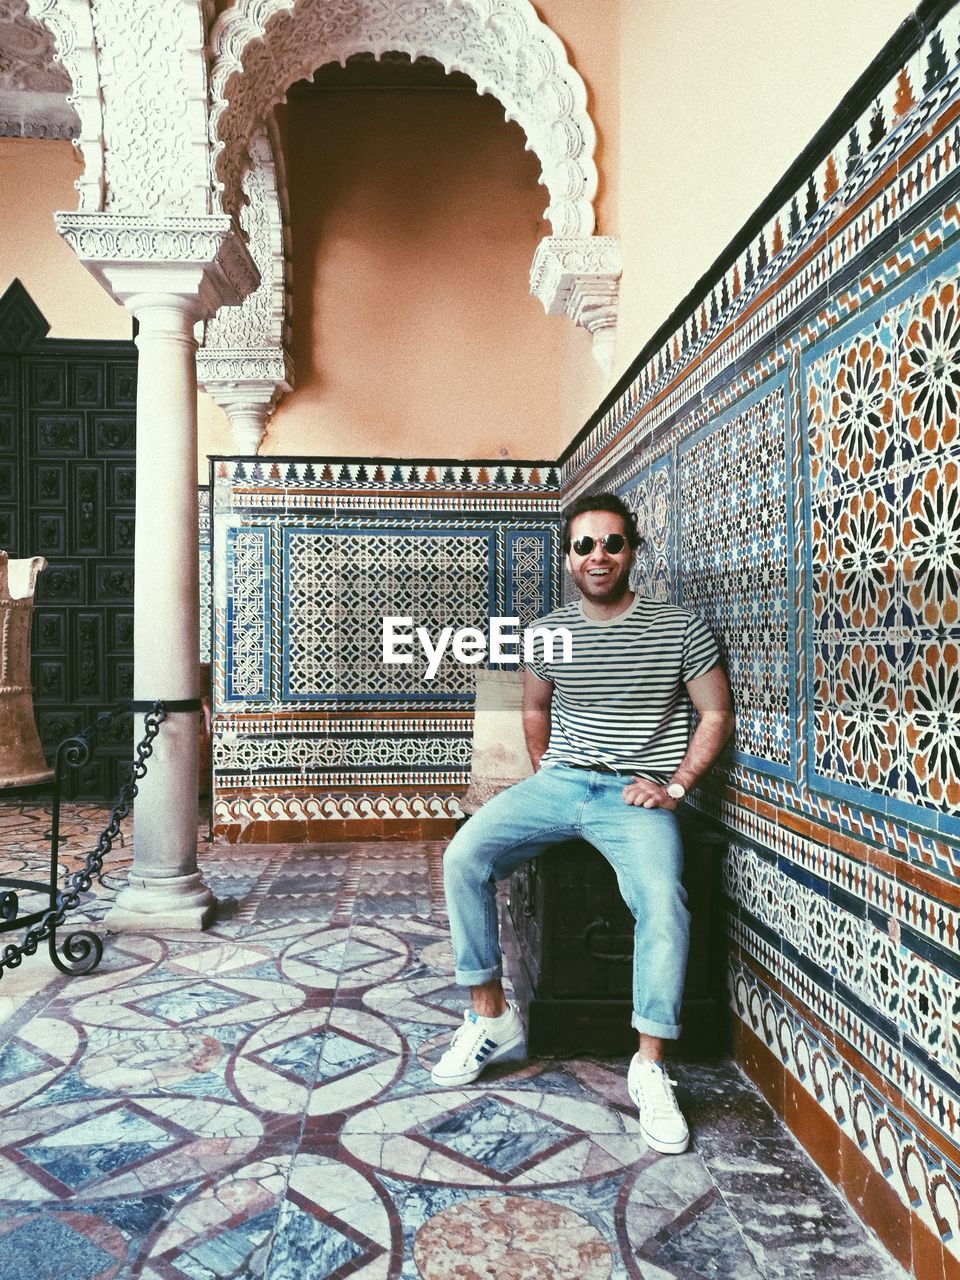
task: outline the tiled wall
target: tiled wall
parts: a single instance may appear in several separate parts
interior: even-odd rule
[[[443,626],[487,628],[490,616],[518,617],[524,627],[557,603],[559,472],[548,464],[296,460],[216,459],[212,461],[213,807],[214,833],[231,840],[443,837],[454,829],[469,776],[475,667],[445,656],[434,679],[428,681],[419,649],[410,665],[386,665],[382,659],[382,618],[408,616],[435,636]]]
[[[784,198],[767,206],[700,296],[692,297],[635,365],[616,402],[578,438],[563,461],[564,499],[595,487],[616,488],[637,509],[647,540],[637,575],[643,590],[693,608],[710,620],[726,656],[738,710],[736,749],[696,801],[733,835],[724,874],[730,934],[730,988],[739,1058],[827,1171],[900,1260],[924,1279],[960,1273],[960,424],[960,12],[929,4],[901,42],[889,79],[832,118],[834,146],[816,155]]]

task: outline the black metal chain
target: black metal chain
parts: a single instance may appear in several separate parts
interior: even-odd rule
[[[147,772],[147,762],[153,751],[153,743],[167,714],[165,702],[156,701],[144,716],[144,737],[136,748],[135,758],[105,827],[94,848],[86,857],[83,867],[72,874],[65,889],[57,893],[56,906],[47,912],[36,926],[28,930],[20,944],[7,944],[0,955],[0,979],[5,968],[17,968],[25,956],[34,955],[40,943],[51,937],[69,913],[79,905],[82,894],[90,889],[94,877],[99,875],[123,821],[129,815],[131,803],[138,793],[138,784]],[[58,744],[55,773],[58,786],[63,764],[78,768],[90,757],[89,738],[94,737],[117,713],[105,713],[89,728]],[[88,962],[95,952],[95,964],[103,947],[100,939],[88,931],[78,931],[64,941],[64,951],[71,967],[57,965],[66,972],[79,972],[95,967]]]

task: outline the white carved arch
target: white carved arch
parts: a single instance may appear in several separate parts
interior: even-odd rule
[[[27,8],[31,17],[49,30],[53,37],[57,60],[70,77],[72,87],[67,97],[79,116],[80,130],[73,143],[81,152],[84,163],[83,173],[75,182],[79,195],[79,209],[91,211],[103,208],[104,183],[103,118],[96,49],[90,0],[27,0]]]
[[[293,82],[312,75],[321,65],[362,53],[402,52],[411,57],[428,56],[471,77],[480,92],[494,96],[526,133],[528,148],[537,155],[550,200],[545,213],[554,233],[541,242],[532,264],[530,286],[548,314],[565,314],[594,335],[594,354],[607,373],[611,369],[621,260],[617,240],[593,235],[597,172],[593,157],[596,138],[581,77],[570,64],[558,36],[541,21],[529,0],[389,0],[239,0],[218,19],[211,34],[211,180],[226,213],[238,220],[243,201],[243,175],[250,162],[249,144],[264,128],[272,110]]]
[[[238,306],[221,308],[205,325],[202,348],[197,353],[198,384],[229,414],[239,453],[256,453],[264,433],[266,420],[278,397],[292,388],[293,365],[286,351],[290,340],[289,220],[281,150],[272,121],[267,135],[261,134],[250,144],[251,164],[243,179],[245,202],[239,215],[250,253],[260,273],[260,284]]]
[[[74,84],[71,99],[82,123],[77,143],[84,157],[84,174],[78,181],[81,211],[146,216],[203,216],[211,211],[207,125],[208,103],[203,5],[200,0],[49,0],[28,0],[30,15],[53,33],[57,56]]]
[[[507,118],[519,123],[539,160],[550,199],[546,214],[556,235],[587,236],[593,232],[597,173],[593,158],[595,131],[587,108],[584,82],[568,61],[560,40],[539,18],[529,0],[421,0],[415,5],[394,0],[240,0],[222,14],[211,33],[212,55],[210,121],[214,185],[221,192],[224,211],[237,216],[248,140],[261,130],[269,112],[295,81],[310,75],[326,62],[345,62],[352,54],[398,51],[414,57],[429,56],[473,79],[480,93],[491,94],[503,104]]]
[[[261,274],[261,283],[239,306],[222,309],[206,323],[204,346],[209,350],[233,348],[244,345],[284,347],[288,342],[289,312],[289,220],[282,152],[272,120],[267,133],[257,136],[250,145],[251,163],[243,178],[245,203],[240,213],[240,221],[247,238],[248,248]]]

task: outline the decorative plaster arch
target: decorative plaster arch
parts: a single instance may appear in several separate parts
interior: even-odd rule
[[[498,98],[508,118],[519,123],[540,163],[550,199],[546,214],[556,235],[587,236],[593,232],[597,173],[593,158],[595,130],[586,106],[586,89],[556,34],[541,21],[529,0],[422,0],[414,6],[402,0],[242,0],[222,14],[211,34],[212,55],[210,131],[215,189],[221,191],[224,211],[237,216],[241,199],[240,182],[248,162],[247,141],[261,131],[270,109],[282,99],[291,84],[314,73],[319,66],[360,53],[402,52],[414,59],[425,54],[473,79],[480,93]]]
[[[82,175],[76,180],[80,210],[94,211],[103,208],[104,179],[103,118],[95,37],[90,0],[27,0],[27,8],[31,17],[45,27],[53,36],[57,60],[70,77],[72,88],[67,97],[79,116],[80,128],[74,144],[82,154],[84,166]]]
[[[226,411],[231,420],[239,453],[256,453],[262,439],[266,420],[278,397],[292,389],[293,365],[286,351],[290,341],[289,220],[281,150],[272,123],[267,135],[260,135],[250,144],[251,164],[242,181],[246,202],[240,212],[241,227],[246,235],[249,251],[260,273],[260,285],[237,306],[224,307],[205,323],[202,348],[197,353],[198,384]]]
[[[80,211],[156,217],[208,215],[211,208],[207,130],[208,90],[206,68],[203,0],[62,0],[27,0],[30,15],[53,33],[57,57],[74,85],[70,98],[81,120],[77,144],[84,158],[84,172],[78,183]]]
[[[539,162],[550,199],[545,214],[555,233],[540,243],[531,268],[530,288],[549,314],[565,314],[593,334],[596,359],[609,374],[612,364],[621,259],[616,239],[594,235],[597,173],[593,158],[596,134],[586,103],[586,89],[556,34],[541,21],[529,0],[420,0],[414,7],[406,0],[240,0],[220,16],[211,33],[211,181],[225,212],[238,221],[244,198],[243,176],[250,162],[249,142],[263,131],[271,112],[293,82],[312,75],[323,63],[344,62],[353,54],[395,52],[435,58],[448,70],[461,71],[502,103],[507,119],[518,122]]]

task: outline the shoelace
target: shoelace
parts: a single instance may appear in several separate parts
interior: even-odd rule
[[[657,1071],[655,1078],[653,1072],[644,1072],[643,1087],[638,1090],[639,1099],[653,1117],[670,1116],[679,1112],[679,1108],[672,1090],[678,1083],[663,1071]],[[655,1088],[649,1088],[655,1081]]]

